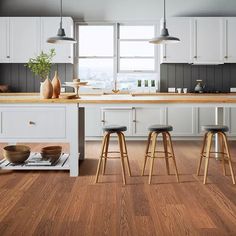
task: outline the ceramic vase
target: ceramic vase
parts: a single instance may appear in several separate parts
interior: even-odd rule
[[[45,81],[41,83],[40,88],[40,97],[44,99],[48,99],[52,98],[53,94],[53,88],[52,83],[48,77],[47,76],[47,80],[46,78]]]
[[[61,83],[59,78],[58,73],[56,70],[55,73],[53,80],[52,78],[53,93],[52,99],[53,98],[59,98],[59,97],[61,90]]]

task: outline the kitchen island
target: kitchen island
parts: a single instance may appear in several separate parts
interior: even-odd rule
[[[101,137],[101,128],[105,124],[116,121],[119,123],[128,125],[127,136],[131,135],[138,136],[141,134],[145,136],[147,125],[154,123],[166,123],[168,120],[167,109],[191,109],[193,116],[195,112],[194,108],[207,108],[212,107],[215,111],[214,116],[215,120],[215,124],[222,124],[224,119],[224,114],[223,109],[228,108],[236,108],[236,97],[230,94],[228,95],[211,96],[205,95],[173,95],[143,96],[121,95],[99,95],[83,96],[79,99],[49,99],[47,100],[39,98],[38,94],[14,94],[0,94],[0,134],[1,142],[13,143],[28,142],[38,142],[42,143],[53,142],[57,143],[66,142],[70,144],[70,154],[67,167],[61,168],[70,170],[70,176],[78,176],[79,172],[79,166],[78,159],[84,159],[84,147],[85,129],[89,128],[85,121],[90,120],[89,126],[93,129],[97,129]],[[89,115],[86,111],[95,111],[96,115]],[[96,124],[97,119],[100,121],[101,127]],[[218,142],[216,138],[216,150],[218,150]],[[178,117],[173,118],[178,120]]]

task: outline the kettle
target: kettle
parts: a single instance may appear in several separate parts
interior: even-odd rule
[[[194,89],[195,92],[198,93],[203,93],[206,86],[205,83],[204,85],[202,80],[196,80],[197,83]]]

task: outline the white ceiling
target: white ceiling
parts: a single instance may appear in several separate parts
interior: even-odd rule
[[[68,15],[74,17],[75,19],[92,20],[135,20],[154,20],[158,19],[162,16],[163,0],[63,0],[64,10],[64,15]],[[236,0],[167,0],[167,16],[236,16]],[[5,16],[53,16],[58,15],[59,9],[59,0],[0,0],[0,15]]]

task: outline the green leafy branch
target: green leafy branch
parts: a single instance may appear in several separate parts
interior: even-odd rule
[[[53,58],[56,54],[55,49],[51,49],[49,53],[44,53],[43,51],[35,58],[30,58],[28,62],[25,66],[31,70],[34,74],[40,77],[40,79],[45,80],[49,74],[51,69],[52,64],[53,66],[52,60]]]

